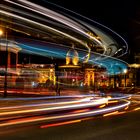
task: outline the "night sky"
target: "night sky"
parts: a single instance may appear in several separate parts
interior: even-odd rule
[[[49,2],[59,5],[68,9],[76,12],[80,14],[96,21],[105,25],[115,31],[119,34],[128,42],[129,48],[129,53],[123,59],[130,63],[134,63],[134,59],[133,57],[136,52],[140,52],[140,1],[138,0],[87,0],[89,1],[81,0],[47,0]],[[44,0],[39,0],[38,3],[39,4],[48,7],[48,3]],[[129,59],[128,57],[129,55]]]

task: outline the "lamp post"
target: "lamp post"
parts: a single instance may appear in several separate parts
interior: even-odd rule
[[[113,86],[115,90],[116,86],[116,77],[115,70],[113,76],[114,78],[114,84],[113,85],[115,86]]]
[[[5,66],[5,71],[4,84],[4,92],[3,96],[6,97],[7,95],[7,69],[8,63],[7,65],[8,57],[7,59],[8,55],[8,50],[7,37],[7,30],[5,33],[6,40],[6,44],[4,45],[6,45],[6,49],[5,50],[6,54],[5,59],[6,57]],[[4,31],[0,29],[0,38],[4,33],[2,32]]]
[[[5,47],[5,60],[6,58],[5,63],[5,71],[4,84],[4,91],[3,96],[6,97],[7,95],[7,75],[8,61],[8,47],[7,34],[7,30],[5,33],[5,38],[6,42]],[[0,30],[0,36],[4,35],[3,34],[3,30]]]
[[[4,35],[3,34],[3,30],[0,29],[0,36]]]
[[[6,42],[6,51],[5,49],[6,53],[6,57],[5,70],[5,76],[4,89],[4,97],[8,96],[7,95],[7,75],[8,61],[8,45],[7,34],[7,30],[5,34]]]
[[[58,78],[58,64],[56,62],[55,66],[55,70],[56,82],[56,94],[59,95],[60,95],[60,90]]]
[[[3,34],[3,30],[0,29],[0,44],[1,42],[1,37]],[[1,43],[0,46],[1,48]]]
[[[124,74],[124,87],[126,87],[126,77],[127,69],[125,69],[123,70]]]

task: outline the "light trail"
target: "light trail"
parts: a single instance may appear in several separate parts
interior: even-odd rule
[[[136,107],[138,108],[132,109],[135,111],[140,110],[140,107]]]
[[[89,37],[90,38],[94,40],[101,45],[103,44],[99,41],[99,40],[87,33],[86,32],[88,31],[84,31],[82,26],[82,28],[78,28],[81,26],[79,24],[68,18],[67,17],[53,11],[38,5],[30,2],[26,0],[23,1],[17,0],[23,4],[18,4],[9,0],[4,0],[9,2],[25,8],[40,14],[46,16],[47,16],[66,25],[76,30],[77,31],[78,31],[84,35]],[[27,6],[22,6],[25,5]]]
[[[117,102],[114,102],[116,99],[115,97],[111,97],[111,95],[110,95],[105,98],[97,97],[94,95],[84,95],[76,96],[78,95],[72,96],[62,96],[64,100],[64,101],[58,102],[53,104],[52,102],[50,103],[34,104],[28,104],[21,106],[8,107],[0,108],[1,112],[0,114],[1,118],[1,120],[0,127],[21,124],[35,123],[42,122],[46,121],[50,123],[52,121],[63,121],[71,119],[75,119],[91,117],[93,116],[106,114],[121,110],[122,109],[126,110],[130,104],[130,101],[125,100],[124,97],[122,100],[121,96],[123,96],[127,99],[129,99],[127,95],[120,94],[120,96],[118,93],[119,98],[118,99],[117,97]],[[45,115],[51,111],[52,115],[48,116]],[[114,104],[111,103],[113,105],[109,106],[108,105],[113,101]],[[36,116],[36,114],[40,116],[36,117],[30,117],[32,116]],[[72,99],[69,101],[65,101],[67,99]],[[59,111],[59,114],[58,114],[54,112]],[[92,107],[98,107],[98,109],[94,108]],[[52,99],[56,99],[53,96]],[[14,109],[19,109],[17,110],[12,110]],[[117,114],[122,114],[118,112]],[[65,114],[63,111],[65,110]],[[60,98],[61,97],[57,98],[60,99]],[[114,100],[111,99],[115,98],[114,99]],[[43,99],[45,98],[40,98]]]
[[[118,57],[120,57],[124,55],[128,52],[128,44],[124,38],[119,35],[119,34],[108,27],[96,21],[82,15],[78,13],[73,11],[61,6],[48,1],[45,1],[45,2],[50,4],[56,7],[60,7],[59,8],[64,10],[65,11],[67,11],[74,14],[74,15],[78,15],[77,16],[87,20],[87,21],[91,21],[91,22],[90,26],[87,26],[90,27],[91,26],[92,28],[92,24],[95,25],[93,24],[98,25],[100,26],[98,27],[101,27],[105,29],[106,29],[111,32],[117,36],[122,39],[125,45],[122,47],[125,47],[125,53],[123,53],[123,54]],[[78,20],[76,18],[72,17],[73,18],[76,20]],[[64,14],[65,16],[65,14],[63,11]],[[85,24],[86,26],[86,23]]]
[[[9,6],[1,5],[0,10],[1,20],[7,24],[1,26],[9,30],[23,34],[32,37],[36,33],[41,36],[37,40],[22,38],[14,36],[16,40],[15,44],[19,45],[22,49],[22,52],[32,54],[36,54],[47,57],[52,57],[65,59],[67,50],[71,48],[71,46],[64,45],[70,42],[76,44],[76,50],[79,51],[79,58],[80,62],[84,63],[93,64],[97,64],[107,68],[108,74],[118,74],[123,72],[121,71],[127,68],[127,63],[111,56],[117,55],[118,58],[128,52],[128,46],[125,40],[115,32],[103,25],[89,19],[88,20],[97,24],[91,26],[90,23],[86,23],[85,20],[81,20],[66,14],[61,14],[49,9],[30,2],[26,0],[17,0],[16,2],[11,0],[3,0],[12,6],[14,6],[10,10]],[[126,101],[131,98],[131,95],[124,95],[119,97],[115,97],[111,96],[105,98],[95,97],[95,95],[78,95],[76,96],[63,96],[31,98],[23,98],[3,99],[3,101],[15,101],[19,100],[28,101],[36,100],[53,99],[65,99],[78,98],[77,100],[65,101],[54,103],[49,103],[45,102],[41,103],[21,105],[17,106],[5,107],[1,107],[0,110],[4,112],[0,112],[0,116],[12,115],[17,117],[19,115],[23,115],[23,117],[28,117],[25,115],[36,113],[40,114],[40,116],[36,117],[32,117],[12,120],[8,121],[0,122],[0,127],[28,123],[32,123],[44,121],[55,121],[71,119],[76,119],[93,116],[107,114],[103,116],[115,114],[119,114],[119,110],[123,109],[126,110],[130,104],[130,101]],[[116,46],[119,44],[112,45],[104,39],[107,38],[113,43],[116,42],[105,30],[99,29],[99,25],[110,31],[120,38],[126,46]],[[50,35],[56,39],[58,39],[58,44],[52,43],[48,43],[48,40],[44,38]],[[60,114],[54,114],[51,116],[41,116],[42,111],[46,113],[60,111]],[[103,49],[103,52],[92,52],[93,47],[97,47],[98,46]],[[64,110],[68,111],[72,110],[71,113],[63,113]],[[9,21],[7,17],[14,19],[13,21]],[[12,25],[12,28],[8,27],[7,23]],[[113,104],[112,106],[108,106],[108,104]],[[92,108],[96,106],[99,109]],[[139,110],[139,108],[135,108],[134,110]],[[16,23],[12,22],[16,19]],[[68,39],[67,43],[64,41]],[[15,4],[17,9],[14,8]],[[6,43],[9,41],[7,38]],[[2,45],[5,46],[4,44],[2,41]],[[111,48],[112,52],[109,51]],[[59,43],[59,41],[64,43]],[[78,49],[78,45],[80,46]],[[78,16],[82,17],[81,15]],[[75,110],[80,109],[82,110]],[[51,26],[48,25],[51,24]],[[121,53],[121,55],[118,54]]]
[[[118,113],[118,111],[113,111],[115,112],[108,113],[103,115],[103,117],[114,115]]]
[[[78,123],[82,121],[80,120],[73,120],[71,121],[63,122],[59,123],[49,124],[40,126],[40,128],[46,128],[51,127],[64,125],[69,124]]]
[[[96,99],[100,98],[100,95],[96,94],[92,94],[86,93],[85,94],[75,95],[68,95],[54,96],[37,97],[19,98],[20,97],[14,98],[7,98],[9,97],[5,98],[0,98],[0,101],[14,101],[19,100],[17,101],[22,100],[28,100],[26,101],[31,100],[39,100],[54,99],[63,99],[68,98],[66,99],[75,98],[79,98],[90,97],[94,97],[92,98]],[[113,97],[111,94],[107,96],[108,100],[117,100],[124,99],[128,99],[133,95],[122,94],[118,93],[114,95],[116,96],[120,96],[118,97]],[[140,96],[136,96],[139,97],[140,97]]]
[[[23,21],[31,23],[36,25],[39,26],[43,27],[58,33],[72,39],[73,40],[74,40],[85,46],[87,45],[85,44],[81,41],[76,38],[74,38],[74,37],[69,35],[65,33],[50,27],[46,25],[44,25],[40,23],[36,22],[26,18],[13,14],[12,13],[1,10],[0,11],[1,14],[7,14],[5,15],[10,16],[17,19],[23,20]]]
[[[121,94],[119,95],[118,93],[118,96],[120,96],[120,97],[112,97],[109,100],[111,101],[111,100],[120,100],[120,99],[131,99],[132,95],[127,95],[126,93],[125,95],[122,95]],[[120,95],[121,95],[121,96]]]
[[[10,0],[5,0],[6,2],[16,6],[24,8],[24,10],[28,12],[24,13],[23,11],[19,9],[15,9],[16,13],[17,14],[12,14],[9,12],[10,8],[9,8],[4,5],[3,4],[4,10],[1,10],[1,13],[11,16],[19,20],[23,21],[23,24],[30,22],[29,27],[33,26],[32,27],[32,31],[36,30],[34,26],[38,26],[43,28],[37,29],[40,30],[40,34],[42,32],[44,28],[49,31],[51,30],[57,34],[57,33],[62,35],[81,44],[82,45],[86,48],[87,48],[87,52],[80,58],[81,61],[89,63],[95,63],[102,66],[106,67],[109,73],[117,74],[121,73],[120,68],[121,66],[121,69],[127,68],[127,64],[126,63],[119,60],[120,59],[115,59],[115,61],[117,61],[112,63],[112,59],[114,62],[114,58],[110,57],[110,59],[107,55],[103,55],[109,50],[108,49],[108,45],[111,45],[105,41],[103,36],[107,37],[107,35],[103,32],[99,33],[100,31],[99,29],[93,26],[88,23],[84,22],[81,20],[66,14],[61,14],[44,7],[30,2],[26,0],[27,1],[23,1],[19,0],[15,2],[14,2]],[[99,45],[103,48],[104,52],[103,54],[96,54],[94,51],[93,56],[95,55],[94,59],[93,60],[91,47],[87,45],[89,41],[90,42],[94,44],[97,44],[93,46],[95,47]],[[54,19],[57,23],[54,25],[56,25],[61,28],[65,27],[64,26],[65,24],[66,28],[66,29],[62,31],[63,30],[59,30],[56,28],[44,25],[41,23],[42,21],[48,23],[47,19],[48,17],[52,19],[51,24],[54,24],[54,22],[52,22]],[[35,53],[39,55],[41,52],[49,51],[50,50],[40,49],[39,53],[37,50],[32,51],[30,49],[35,47],[34,45],[30,46],[24,42],[26,44],[22,44],[29,47],[26,51],[34,54]],[[79,38],[73,34],[67,33],[67,29],[73,32],[74,33],[79,34],[79,36],[84,37],[84,40]],[[98,25],[99,25],[112,32],[120,38],[126,43],[118,34],[98,23],[94,22]],[[51,50],[51,53],[54,54],[54,57],[58,57],[59,52],[54,52],[54,50]],[[112,71],[109,69],[110,65],[114,65],[112,69],[115,69]],[[40,15],[40,17],[36,15],[38,14],[42,15],[47,18],[43,19]],[[34,17],[35,19],[39,21],[39,23],[34,20],[30,20],[32,19],[29,17]],[[109,35],[108,36],[109,39],[110,37],[110,40],[114,40]],[[30,9],[30,16],[28,16],[28,15]],[[66,56],[62,55],[62,59]],[[112,44],[112,51],[114,46]],[[122,48],[116,48],[119,50]],[[114,54],[116,55],[117,50]],[[119,68],[115,68],[114,66],[118,67]],[[19,14],[23,16],[16,15]],[[45,53],[42,53],[44,55],[45,57]],[[25,19],[24,15],[25,16],[27,17]],[[119,64],[118,66],[115,64]],[[87,19],[90,21],[92,20]],[[15,27],[16,29],[16,26],[12,26]],[[106,53],[107,54],[109,54],[110,53]],[[8,11],[3,11],[6,10]],[[31,33],[26,33],[29,34]]]
[[[53,120],[58,121],[59,119],[59,121],[70,119],[76,119],[84,117],[88,117],[92,116],[99,115],[106,113],[112,112],[125,108],[125,107],[130,105],[130,101],[125,102],[127,103],[123,103],[120,105],[113,106],[111,107],[107,107],[103,109],[101,109],[90,111],[80,113],[70,114],[66,114],[53,116],[49,117],[50,116],[46,117],[36,117],[24,119],[19,119],[11,121],[8,121],[0,124],[0,127],[15,125],[22,124],[33,123],[34,121],[34,123],[45,121],[55,121]]]
[[[49,112],[60,111],[65,110],[69,110],[83,108],[91,107],[96,106],[103,104],[106,104],[108,101],[108,99],[102,98],[97,100],[85,102],[84,103],[72,104],[70,105],[68,104],[69,102],[64,103],[66,104],[65,106],[63,102],[63,106],[58,106],[58,104],[55,105],[57,106],[54,106],[50,107],[43,104],[44,105],[37,105],[39,106],[37,107],[42,106],[42,108],[28,109],[14,111],[10,111],[2,112],[1,111],[0,116],[9,115],[16,115],[28,113],[34,113],[38,112],[47,111],[47,113]]]
[[[0,110],[15,109],[21,109],[22,108],[23,109],[28,107],[32,107],[47,106],[47,107],[50,106],[62,105],[69,104],[80,103],[89,101],[93,98],[91,97],[87,97],[89,98],[79,99],[75,101],[74,100],[70,101],[63,101],[59,102],[61,101],[57,102],[51,102],[37,103],[32,104],[32,103],[24,105],[19,105],[7,107],[0,107]]]

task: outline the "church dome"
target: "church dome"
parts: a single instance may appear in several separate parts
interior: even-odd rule
[[[66,65],[73,64],[74,65],[78,65],[79,60],[79,56],[77,51],[73,48],[69,50],[66,55]]]

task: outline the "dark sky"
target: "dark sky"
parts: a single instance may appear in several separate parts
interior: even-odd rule
[[[89,1],[83,0],[61,0],[49,0],[49,1],[57,4],[72,10],[90,18],[104,24],[109,27],[113,29],[123,36],[127,38],[129,28],[132,21],[139,16],[140,16],[140,2],[138,2],[139,0],[136,1],[132,0],[92,0],[87,0]]]
[[[48,1],[59,5],[76,12],[105,25],[115,31],[123,37],[128,43],[130,50],[131,53],[127,55],[129,55],[133,57],[134,53],[136,52],[140,52],[140,1],[138,0],[47,0]],[[38,3],[44,5],[42,6],[47,6],[46,0],[40,0]],[[133,61],[133,59],[129,62]]]

